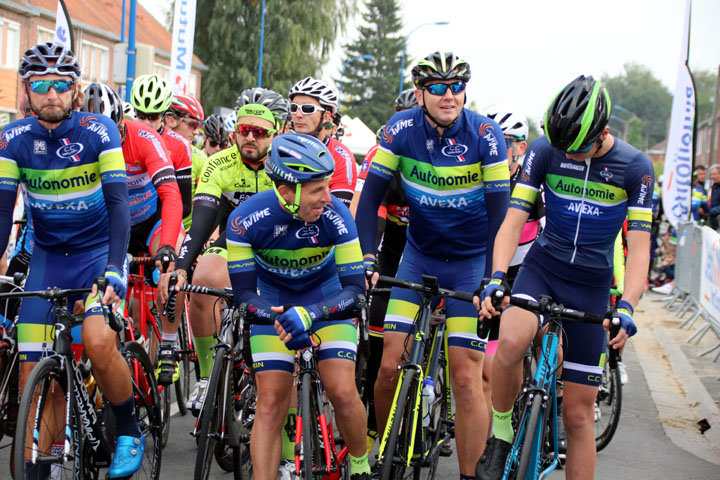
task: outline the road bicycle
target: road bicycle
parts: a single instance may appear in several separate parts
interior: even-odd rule
[[[244,304],[235,308],[232,289],[219,289],[197,285],[183,284],[179,291],[214,296],[225,302],[225,307],[221,309],[220,331],[215,335],[217,342],[214,346],[213,362],[204,399],[192,435],[197,439],[198,449],[195,465],[194,478],[205,480],[209,477],[214,457],[222,469],[232,472],[236,480],[247,480],[251,478],[252,468],[249,451],[250,432],[254,418],[256,394],[252,376],[243,358],[245,309]],[[175,286],[178,276],[172,275],[169,282],[169,297],[165,307],[169,318],[174,318],[176,295]]]
[[[548,316],[547,329],[542,338],[542,347],[537,359],[537,367],[533,377],[523,385],[516,406],[522,412],[517,420],[516,431],[504,469],[503,479],[533,479],[547,478],[550,473],[560,466],[558,439],[557,386],[558,356],[563,320],[567,319],[592,324],[603,324],[604,316],[566,308],[561,304],[555,303],[550,296],[540,295],[538,302],[516,297],[510,297],[510,304],[531,311]],[[613,319],[610,334],[612,339],[619,329],[619,319]]]
[[[0,325],[0,440],[6,435],[10,437],[14,437],[17,421],[17,415],[19,404],[19,358],[17,341],[16,312],[9,311],[10,302],[5,302],[6,310],[2,312],[6,323]],[[22,291],[25,277],[21,272],[12,277],[0,276],[0,284],[6,285],[12,293]]]
[[[450,382],[446,356],[447,346],[446,325],[444,321],[432,322],[432,305],[434,298],[447,297],[472,303],[473,293],[455,291],[439,288],[437,277],[422,275],[422,284],[380,275],[377,284],[409,289],[422,293],[422,301],[411,332],[407,338],[403,363],[397,367],[400,374],[387,423],[379,448],[379,461],[381,465],[381,479],[386,480],[410,477],[417,479],[424,477],[423,468],[426,468],[427,479],[436,478],[438,461],[444,447],[454,436],[454,416],[452,412]]]
[[[26,476],[26,461],[32,466],[39,479],[48,476],[41,470],[49,468],[52,478],[98,479],[100,468],[108,467],[114,450],[114,418],[106,401],[98,411],[95,398],[86,386],[85,377],[89,369],[82,363],[78,364],[72,350],[72,327],[82,323],[83,318],[74,316],[68,308],[68,297],[80,296],[91,292],[89,288],[63,290],[56,287],[41,291],[0,294],[0,298],[24,298],[35,296],[53,303],[55,337],[51,350],[33,369],[25,385],[19,406],[18,424],[24,426],[16,431],[13,463],[15,478],[35,478]],[[122,334],[125,328],[107,308],[103,307],[106,322],[118,335],[120,352],[126,360],[131,373],[133,394],[135,399],[138,426],[147,443],[141,470],[135,474],[135,478],[159,479],[162,454],[161,436],[163,424],[159,395],[152,365],[143,347],[135,342],[126,343]],[[100,277],[97,281],[102,296],[105,279]]]
[[[594,425],[596,437],[596,451],[601,451],[610,443],[618,427],[622,406],[622,385],[620,371],[617,364],[620,360],[619,351],[608,346],[606,354],[607,361],[605,362],[597,395],[594,419]],[[613,289],[611,293],[611,299],[617,300],[620,293]],[[611,306],[616,305],[614,301]]]

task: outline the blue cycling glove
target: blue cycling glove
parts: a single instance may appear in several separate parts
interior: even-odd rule
[[[624,300],[620,300],[617,305],[617,312],[620,317],[620,325],[626,332],[629,337],[630,337],[637,333],[637,328],[633,321],[633,317],[634,311],[633,307],[628,302]]]
[[[315,320],[322,318],[320,308],[312,306],[304,307],[298,307],[296,306],[288,309],[277,317],[276,319],[287,333],[293,336],[293,340],[309,330]]]
[[[310,335],[308,332],[303,332],[297,336],[293,336],[289,342],[285,344],[286,348],[292,351],[305,349],[311,347],[312,343]]]
[[[502,291],[503,295],[509,293],[508,283],[506,277],[506,273],[499,270],[494,273],[490,281],[485,285],[480,294],[480,299],[482,303],[487,297],[491,297],[493,300],[493,305],[498,306],[502,297],[498,298],[494,296],[495,292],[499,290],[502,286]]]
[[[123,271],[114,265],[108,265],[105,272],[104,276],[107,280],[109,286],[113,286],[114,293],[124,300],[127,289],[127,270]]]

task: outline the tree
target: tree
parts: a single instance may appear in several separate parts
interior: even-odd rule
[[[693,71],[693,76],[696,92],[697,115],[696,120],[699,123],[711,117],[712,113],[717,77],[717,73],[707,70]]]
[[[613,77],[603,76],[603,82],[608,89],[613,106],[620,106],[627,111],[633,112],[641,121],[640,136],[635,135],[628,139],[636,148],[643,150],[664,140],[667,134],[668,121],[672,106],[672,94],[653,74],[646,66],[631,62],[624,65],[625,73]],[[632,116],[622,114],[622,120],[629,121]],[[614,108],[616,115],[623,110]]]
[[[236,98],[242,90],[258,85],[260,30],[262,18],[262,0],[198,0],[194,44],[194,51],[209,69],[203,73],[202,90],[203,105],[209,112],[216,106],[234,106]],[[316,75],[326,61],[331,47],[339,32],[344,30],[346,21],[356,12],[353,0],[266,0],[262,86],[286,95],[290,87],[299,80],[309,75]]]
[[[397,0],[367,0],[363,20],[368,24],[359,28],[360,38],[355,42],[345,46],[345,62],[359,55],[374,55],[374,60],[358,59],[347,64],[342,81],[342,103],[345,113],[351,116],[360,118],[374,132],[381,126],[395,113],[394,103],[398,93],[397,87],[400,72],[402,48],[404,39],[399,33],[402,25],[399,15],[399,8]],[[411,82],[406,82],[407,88],[411,86]]]

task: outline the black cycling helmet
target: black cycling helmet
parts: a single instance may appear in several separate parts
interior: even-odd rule
[[[204,133],[207,139],[212,140],[218,143],[222,143],[228,140],[228,133],[225,127],[225,120],[220,114],[211,114],[204,122]]]
[[[73,81],[77,81],[81,72],[79,63],[73,52],[67,49],[62,45],[50,42],[36,45],[25,52],[19,63],[18,73],[22,80],[27,80],[30,76],[37,75],[55,74],[70,77]]]
[[[599,139],[609,121],[611,113],[611,104],[609,95],[606,89],[591,76],[587,77],[580,75],[555,96],[546,113],[544,122],[546,135],[551,145],[560,150],[568,152],[576,152],[585,150]]]
[[[451,52],[445,52],[437,51],[420,60],[412,69],[412,80],[417,87],[421,87],[428,82],[435,80],[460,80],[467,83],[471,78],[470,65],[464,60],[459,58]]]
[[[415,89],[413,88],[402,91],[395,101],[395,107],[396,111],[401,111],[405,110],[419,107],[419,104],[415,95]]]
[[[243,91],[238,97],[236,101],[236,110],[248,104],[255,104],[262,105],[268,108],[276,119],[275,126],[280,128],[287,121],[289,114],[289,101],[280,94],[274,91],[260,87],[254,87]]]

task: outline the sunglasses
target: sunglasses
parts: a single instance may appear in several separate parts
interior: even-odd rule
[[[580,149],[571,151],[567,151],[568,154],[578,154],[585,153],[589,152],[592,148],[595,142],[592,142],[588,145]]]
[[[155,121],[160,118],[161,114],[162,113],[147,113],[136,110],[136,116],[138,120],[142,120]]]
[[[304,104],[300,105],[295,103],[291,103],[290,110],[292,114],[296,114],[299,109],[304,115],[311,115],[319,111],[324,111],[324,108],[320,106],[312,104]]]
[[[439,83],[427,85],[426,84],[425,88],[430,94],[438,96],[443,96],[447,91],[449,87],[454,96],[464,91],[466,87],[466,83],[462,81],[458,81],[450,84]]]
[[[259,139],[268,137],[276,132],[276,130],[271,130],[261,127],[253,125],[247,124],[238,124],[236,127],[236,132],[244,136],[248,136],[251,132],[255,138]]]
[[[42,94],[47,94],[50,88],[52,88],[59,94],[65,93],[70,90],[75,83],[70,80],[61,80],[36,80],[29,83],[32,92]]]
[[[218,146],[222,149],[223,149],[227,148],[228,144],[227,140],[223,142],[218,142],[214,140],[208,140],[208,145],[212,148],[217,148]]]
[[[198,129],[201,124],[201,122],[187,117],[183,117],[181,121],[185,121],[188,127],[192,130],[194,130]]]

